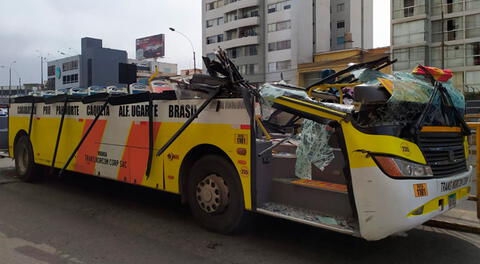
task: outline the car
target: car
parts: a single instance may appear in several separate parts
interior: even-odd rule
[[[112,86],[108,86],[107,89],[107,93],[111,94],[112,95],[121,95],[128,94],[128,90],[126,88],[122,87]]]
[[[56,95],[57,95],[56,91],[52,90],[45,90],[47,91],[42,91],[41,94],[42,97],[47,98],[52,97]]]
[[[107,91],[105,87],[103,86],[99,86],[96,85],[88,87],[88,94],[91,95],[103,93],[106,93]]]
[[[42,95],[40,91],[31,91],[33,92],[29,92],[28,95],[28,96],[41,97]]]
[[[57,95],[68,94],[70,89],[71,88],[61,88],[57,90],[56,89],[56,93]]]
[[[135,94],[148,92],[149,91],[148,88],[145,84],[139,83],[134,83],[130,85],[130,94]]]
[[[156,80],[151,82],[151,88],[153,93],[161,93],[165,91],[169,91],[174,90],[170,84],[171,83],[161,80]]]
[[[77,87],[79,88],[74,88],[70,89],[68,94],[70,95],[81,96],[88,96],[88,90],[89,89],[85,88]]]

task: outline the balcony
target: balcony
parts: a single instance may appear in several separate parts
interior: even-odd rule
[[[234,39],[212,44],[207,45],[207,50],[213,50],[217,48],[219,46],[223,49],[227,49],[235,47],[258,44],[259,43],[258,36],[247,36],[249,37],[236,38]]]

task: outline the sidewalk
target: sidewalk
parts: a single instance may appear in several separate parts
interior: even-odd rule
[[[428,221],[425,225],[429,226],[442,228],[472,233],[480,234],[480,221],[477,217],[476,202],[472,201],[465,201],[459,208],[455,208],[441,215],[436,217],[430,221]]]
[[[466,200],[457,207],[441,215],[436,217],[430,221],[424,224],[429,226],[442,228],[472,233],[480,234],[480,221],[477,217],[477,201]],[[477,179],[473,179],[471,195],[476,196],[478,190],[476,190],[476,184]]]

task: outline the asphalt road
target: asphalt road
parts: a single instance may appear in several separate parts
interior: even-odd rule
[[[15,180],[10,161],[3,159],[0,163],[0,264],[59,263],[272,263],[446,263],[480,263],[480,244],[477,236],[428,228],[412,230],[405,236],[398,236],[375,242],[369,242],[356,238],[264,216],[256,216],[250,229],[245,233],[235,236],[224,236],[205,231],[194,222],[186,206],[181,206],[178,196],[82,175],[69,175],[62,179],[48,179],[36,184],[28,184]]]

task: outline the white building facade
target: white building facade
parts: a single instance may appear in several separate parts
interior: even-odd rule
[[[480,92],[480,0],[391,0],[392,14],[392,30],[391,40],[392,56],[399,61],[394,66],[394,70],[401,71],[410,71],[419,64],[451,69],[454,73],[453,81],[457,88],[466,92]]]
[[[312,62],[313,54],[335,50],[355,48],[373,48],[373,0],[222,0],[202,0],[203,48],[203,56],[213,57],[213,52],[220,47],[225,50],[237,65],[246,78],[252,82],[273,82],[283,79],[293,84],[297,84],[297,64]]]

